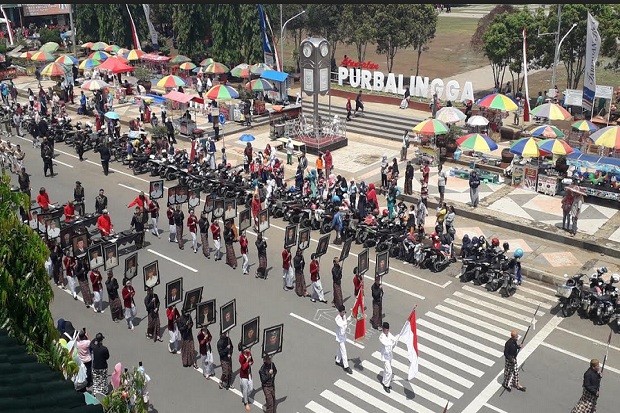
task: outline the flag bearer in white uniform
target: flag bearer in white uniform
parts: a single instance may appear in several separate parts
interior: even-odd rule
[[[382,328],[383,331],[379,338],[381,345],[381,359],[384,363],[384,370],[382,383],[384,390],[389,394],[391,390],[391,381],[393,376],[391,363],[393,358],[393,349],[399,341],[400,335],[394,336],[390,333],[389,328],[390,328],[389,323],[383,321]]]
[[[351,316],[346,317],[346,310],[344,305],[340,305],[338,308],[339,314],[335,319],[337,325],[336,336],[336,341],[338,342],[339,346],[337,354],[335,358],[335,363],[343,368],[347,373],[352,374],[352,370],[349,366],[348,361],[346,347],[346,341],[347,337],[346,333],[348,324],[351,319]]]

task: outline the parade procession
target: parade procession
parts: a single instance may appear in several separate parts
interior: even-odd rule
[[[250,411],[308,413],[505,413],[530,412],[602,413],[615,411],[614,389],[620,388],[620,199],[614,198],[620,171],[620,128],[612,118],[620,91],[606,99],[606,88],[583,79],[583,108],[565,101],[581,85],[544,94],[539,104],[533,93],[539,75],[564,76],[563,68],[537,66],[532,50],[542,53],[534,34],[521,27],[510,52],[522,69],[495,67],[489,49],[470,49],[470,35],[486,47],[498,25],[523,24],[535,10],[553,20],[550,28],[573,45],[603,34],[612,24],[597,7],[563,5],[408,5],[306,5],[219,5],[188,5],[1,5],[0,162],[2,170],[0,218],[0,412],[105,412]],[[417,33],[429,24],[433,33],[395,46],[384,46],[398,20]],[[391,57],[397,49],[416,54],[431,77],[419,77],[406,55]],[[470,52],[469,69],[454,69],[450,55]],[[497,70],[511,71],[513,86],[494,77]],[[364,40],[358,29],[368,23],[373,35]],[[609,14],[620,18],[620,7],[609,6]]]

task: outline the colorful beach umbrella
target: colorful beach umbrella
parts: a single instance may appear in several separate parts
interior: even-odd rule
[[[169,75],[164,77],[157,82],[157,86],[159,87],[163,87],[172,88],[180,86],[185,86],[186,82],[181,78],[175,75]]]
[[[239,97],[238,92],[233,88],[229,86],[225,85],[218,85],[212,87],[206,94],[206,98],[217,100],[229,100],[234,99]]]
[[[590,139],[592,139],[595,144],[609,148],[620,149],[620,126],[608,126],[603,128],[602,128],[590,135]]]
[[[465,120],[466,116],[462,111],[452,106],[448,107],[442,107],[436,114],[435,118],[442,121],[447,124],[454,123]]]
[[[526,137],[518,140],[514,142],[511,146],[509,150],[512,153],[519,155],[523,157],[539,157],[544,154],[540,152],[545,152],[538,147],[537,142],[540,140],[537,138],[530,137]]]
[[[74,65],[75,64],[79,64],[79,60],[76,58],[70,55],[64,54],[66,55],[62,55],[55,59],[55,62],[68,66]]]
[[[176,55],[178,56],[174,56],[170,61],[170,63],[175,64],[179,64],[192,61],[191,60],[191,59],[186,56],[182,55]]]
[[[91,49],[94,44],[93,42],[87,42],[83,44],[79,47],[84,48]]]
[[[36,52],[29,51],[25,51],[27,52],[22,52],[18,57],[22,59],[26,59],[30,60],[33,55]]]
[[[124,57],[125,57],[125,55],[129,53],[130,50],[125,48],[120,48],[114,53],[118,56],[120,55]]]
[[[59,44],[56,42],[51,41],[53,42],[48,42],[42,45],[39,49],[41,51],[46,51],[52,53],[56,52],[58,49],[59,48]]]
[[[266,80],[261,78],[257,79],[255,79],[245,84],[245,89],[257,92],[262,92],[272,90],[274,89],[273,85]]]
[[[192,70],[196,68],[197,67],[194,63],[190,62],[185,62],[181,64],[180,63],[179,68],[182,70]]]
[[[98,42],[93,43],[90,49],[94,51],[101,51],[105,50],[105,48],[109,46],[107,43],[99,41],[100,42]]]
[[[489,124],[489,120],[486,118],[480,115],[475,115],[470,117],[468,121],[466,123],[471,126],[486,126]]]
[[[102,62],[112,56],[104,51],[95,51],[88,56],[88,58],[101,61]]]
[[[419,123],[413,128],[413,132],[419,133],[425,135],[439,135],[448,133],[449,129],[447,125],[443,122],[439,120],[435,119],[428,119]]]
[[[251,66],[249,71],[253,74],[257,75],[261,75],[264,71],[269,70],[273,70],[273,68],[265,63],[260,62],[262,63],[257,63]]]
[[[549,102],[533,108],[530,112],[532,116],[549,119],[550,120],[566,120],[571,118],[572,116],[568,111],[558,104]]]
[[[572,128],[576,130],[581,131],[593,132],[599,129],[595,124],[590,121],[586,120],[581,120],[571,124]]]
[[[534,128],[529,132],[533,136],[548,138],[561,138],[565,136],[563,132],[558,128],[552,125],[539,125]]]
[[[145,53],[145,52],[135,49],[133,49],[129,51],[126,56],[124,56],[127,60],[132,61],[136,61],[140,59]]]
[[[87,58],[80,63],[78,67],[80,69],[92,69],[98,66],[102,63],[102,61],[93,59]]]
[[[570,147],[568,143],[561,139],[545,139],[547,140],[542,140],[536,143],[541,150],[554,154],[559,155],[567,155],[573,153],[574,149]]]
[[[121,46],[115,45],[110,45],[102,49],[106,52],[111,53],[115,53],[122,48],[119,47]]]
[[[230,72],[230,69],[225,65],[221,63],[217,62],[213,62],[204,69],[204,73],[215,74],[224,74]]]
[[[33,61],[44,62],[49,62],[54,61],[56,57],[52,54],[48,52],[44,51],[37,51],[31,56],[31,60]]]
[[[206,67],[215,62],[214,61],[212,58],[207,58],[202,61],[201,61],[199,65],[203,67]]]
[[[241,63],[230,70],[231,75],[238,78],[250,78],[251,73],[250,70],[250,65],[246,63]]]
[[[514,111],[518,109],[518,105],[509,97],[503,94],[495,93],[496,94],[491,94],[484,97],[477,102],[477,106],[493,109],[505,111]]]
[[[53,62],[48,64],[41,70],[40,74],[43,76],[50,76],[48,77],[57,76],[61,76],[66,74],[70,69],[69,67],[57,62]]]
[[[112,86],[100,79],[93,79],[85,82],[81,85],[81,89],[86,90],[92,91],[101,90],[108,88],[111,88]]]
[[[471,150],[477,152],[490,152],[497,149],[498,147],[497,143],[487,136],[483,134],[474,133],[472,134],[468,134],[463,136],[456,141],[457,145],[461,148]]]

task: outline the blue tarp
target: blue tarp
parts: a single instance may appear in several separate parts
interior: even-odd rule
[[[620,159],[608,157],[601,157],[597,155],[587,154],[573,154],[575,153],[567,155],[567,161],[569,165],[581,168],[596,169],[605,172],[611,172],[620,176]]]
[[[289,76],[287,73],[273,70],[265,70],[260,77],[267,80],[275,81],[280,82],[284,82],[287,78]]]

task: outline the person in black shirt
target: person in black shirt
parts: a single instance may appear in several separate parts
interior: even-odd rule
[[[518,334],[516,330],[511,330],[511,338],[506,342],[504,351],[505,363],[503,387],[508,391],[512,391],[509,386],[512,377],[512,386],[521,391],[525,391],[526,387],[520,385],[518,372],[519,370],[517,363],[517,356],[522,345],[517,342]]]
[[[583,384],[583,392],[581,397],[576,405],[571,411],[571,413],[592,413],[596,411],[596,406],[599,395],[600,383],[602,376],[600,369],[600,363],[598,359],[592,359],[590,363],[590,368],[584,373]]]
[[[262,232],[259,232],[255,241],[255,245],[257,249],[257,254],[259,262],[255,277],[257,278],[261,277],[262,278],[267,279],[267,254],[266,252],[267,248],[267,244],[265,240],[262,235]]]
[[[147,326],[146,337],[150,339],[152,338],[154,342],[157,341],[162,341],[160,331],[160,319],[159,317],[160,301],[157,294],[153,292],[152,288],[147,289],[147,294],[144,300],[145,305],[148,316],[148,324]]]
[[[198,223],[201,239],[201,243],[203,255],[209,259],[210,259],[210,248],[208,240],[208,234],[210,225],[207,216],[207,214],[203,211],[199,220]]]
[[[61,278],[62,272],[62,268],[63,252],[61,247],[58,242],[50,241],[51,247],[51,251],[50,256],[52,263],[52,270],[53,278],[54,282],[58,287],[65,288],[62,282]]]
[[[136,232],[137,235],[135,241],[136,248],[140,249],[143,248],[144,240],[144,235],[145,227],[144,222],[143,213],[140,206],[136,206],[134,215],[133,216],[130,225]]]
[[[108,176],[109,170],[109,161],[111,157],[110,149],[109,149],[107,144],[102,144],[98,149],[100,155],[101,163],[103,169],[104,175]]]
[[[104,189],[100,189],[99,191],[99,195],[95,198],[95,210],[97,214],[102,214],[103,210],[107,209],[107,207],[108,201],[107,196],[104,195]]]
[[[232,228],[232,220],[227,220],[225,225],[224,234],[224,238],[226,253],[226,263],[234,269],[236,269],[237,265],[237,261],[236,254],[234,250],[233,244],[235,241],[235,236],[234,232]]]
[[[217,343],[217,347],[222,369],[222,373],[219,386],[220,389],[224,388],[228,390],[232,384],[232,366],[231,362],[232,362],[233,345],[231,340],[228,336],[227,332],[222,333]]]
[[[371,323],[372,327],[378,330],[382,330],[382,303],[383,291],[381,285],[381,277],[375,277],[375,281],[371,288],[373,312],[373,315],[371,319]]]
[[[28,195],[29,198],[31,198],[31,188],[30,179],[25,167],[22,167],[20,172],[18,175],[18,181],[20,189],[21,192]]]
[[[109,385],[108,378],[108,365],[107,361],[110,356],[107,347],[103,345],[102,340],[103,342],[104,337],[101,333],[97,333],[95,340],[91,342],[90,348],[92,355],[93,393],[100,393],[106,395],[108,392]]]
[[[85,211],[84,208],[84,189],[81,185],[81,181],[76,181],[76,185],[74,188],[74,201],[76,209],[78,213],[78,215],[83,216]]]
[[[48,177],[47,176],[48,169],[50,172],[50,176],[54,177],[53,166],[53,153],[54,155],[53,147],[47,137],[44,137],[40,148],[41,154],[42,160],[43,158],[44,176]]]
[[[276,409],[275,386],[275,377],[277,373],[277,369],[275,365],[272,361],[270,355],[264,353],[263,358],[263,364],[259,370],[259,374],[263,392],[265,396],[265,413],[275,413]]]
[[[184,214],[181,209],[181,205],[177,205],[175,210],[173,216],[174,223],[176,227],[176,235],[179,247],[182,251],[184,249],[183,240],[184,218]]]
[[[333,260],[332,276],[333,282],[333,307],[339,308],[343,303],[343,299],[341,286],[342,274],[342,268],[339,263],[339,260],[336,256]]]
[[[119,286],[118,282],[114,277],[112,269],[107,271],[108,278],[105,283],[108,296],[112,319],[114,322],[118,322],[124,318],[123,311],[123,307],[119,295]]]

